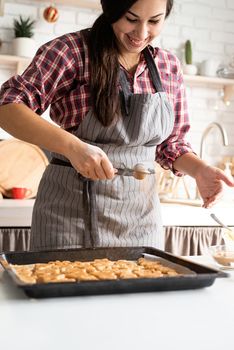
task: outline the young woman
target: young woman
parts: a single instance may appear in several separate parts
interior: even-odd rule
[[[230,186],[234,185],[221,170],[208,166],[194,154],[190,146],[184,139],[189,128],[189,124],[183,79],[178,58],[166,51],[149,45],[161,32],[165,20],[170,13],[174,0],[101,0],[103,12],[91,29],[64,35],[42,46],[24,73],[8,80],[1,88],[0,126],[15,137],[50,150],[54,156],[44,174],[40,184],[33,212],[31,249],[66,248],[100,246],[125,246],[148,245],[163,248],[164,244],[159,200],[156,191],[156,177],[151,172],[141,182],[128,174],[124,169],[134,168],[137,163],[142,163],[151,168],[155,160],[165,169],[170,169],[177,175],[188,174],[195,179],[206,208],[212,205],[221,195],[223,182]],[[51,119],[60,126],[59,128],[38,117],[50,106]]]

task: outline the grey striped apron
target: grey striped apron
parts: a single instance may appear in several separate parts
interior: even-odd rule
[[[105,180],[93,181],[83,178],[70,166],[63,166],[56,164],[50,164],[45,171],[41,180],[33,212],[31,236],[31,249],[35,250],[84,247],[111,246],[151,246],[164,249],[164,239],[159,200],[156,190],[156,175],[147,175],[144,180],[138,180],[133,177],[116,175],[113,180]],[[122,89],[120,96],[122,101],[123,116],[115,123],[107,127],[103,127],[90,111],[73,134],[86,142],[99,147],[106,153],[115,168],[133,168],[137,163],[154,164],[155,158],[156,146],[164,141],[171,133],[174,123],[173,111],[166,94],[163,90],[158,72],[153,58],[148,48],[143,51],[156,92],[155,94],[134,94],[130,92],[128,82],[124,71],[120,69],[120,82]],[[58,154],[52,154],[58,159],[69,165],[69,160]]]

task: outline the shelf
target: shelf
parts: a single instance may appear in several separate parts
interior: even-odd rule
[[[216,77],[196,76],[184,75],[184,80],[187,85],[194,86],[199,86],[211,88],[219,88],[223,89],[224,93],[223,100],[227,105],[230,103],[231,98],[233,98],[234,94],[234,79],[228,79]]]
[[[211,77],[201,76],[195,75],[197,76],[184,75],[184,79],[185,81],[195,85],[202,85],[206,84],[207,86],[211,86],[216,87],[234,85],[234,79],[228,79],[216,77]]]
[[[20,73],[26,66],[28,66],[31,61],[31,59],[30,58],[22,57],[11,55],[0,55],[0,66],[3,65],[10,66],[14,66],[16,71],[16,73]]]
[[[224,93],[223,101],[227,104],[229,104],[231,99],[234,95],[234,79],[226,79],[217,77],[193,76],[188,75],[184,75],[184,80],[187,85],[194,86],[199,86],[211,88],[219,88],[223,89]],[[31,59],[29,58],[22,57],[11,55],[0,55],[0,66],[2,65],[11,66],[15,66],[17,74],[19,73],[30,63]],[[75,3],[80,1],[74,0]],[[64,0],[60,0],[61,2]]]
[[[57,0],[55,1],[56,5],[62,4],[60,5],[71,6],[75,6],[84,8],[95,9],[101,9],[100,1],[98,0]],[[46,1],[42,0],[39,0],[39,1],[44,3]]]
[[[55,5],[60,5],[69,6],[80,7],[89,9],[100,10],[101,8],[101,6],[99,0],[57,0],[55,2],[54,1]],[[4,2],[5,0],[0,1],[0,16],[3,16],[4,14]],[[45,4],[45,0],[36,0],[39,2],[44,3],[44,4],[46,8],[49,4]],[[50,4],[51,5],[53,4],[53,2]]]
[[[0,63],[3,64],[1,63],[11,64],[15,64],[19,62],[20,62],[25,64],[30,63],[31,59],[29,58],[16,56],[14,55],[0,55]]]

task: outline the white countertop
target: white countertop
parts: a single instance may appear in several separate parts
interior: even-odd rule
[[[30,227],[31,225],[32,211],[35,200],[31,199],[23,200],[7,199],[4,199],[0,200],[0,227]]]
[[[162,216],[163,222],[165,226],[219,226],[210,216],[211,213],[213,213],[225,224],[230,226],[234,226],[234,202],[223,202],[221,201],[215,205],[211,208],[207,209],[201,207],[185,205],[161,203],[162,211]]]
[[[172,204],[162,203],[162,215],[164,226],[218,226],[210,217],[210,213],[215,213],[226,225],[234,226],[234,202],[222,202],[222,201],[210,209],[205,209],[201,207],[177,204]],[[30,227],[33,207],[34,203],[33,199],[24,200],[4,199],[0,201],[0,227]]]
[[[218,278],[212,286],[196,290],[101,296],[77,297],[34,300],[28,298],[14,286],[9,284],[9,280],[0,276],[0,343],[1,349],[8,350],[56,350],[100,350],[140,350],[144,349],[175,350],[216,350],[233,348],[234,300],[234,273],[228,278]],[[208,258],[195,257],[199,261],[214,265]]]

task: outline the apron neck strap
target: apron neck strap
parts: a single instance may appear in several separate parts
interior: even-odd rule
[[[153,84],[157,92],[163,92],[164,90],[162,86],[161,80],[153,57],[148,47],[146,47],[143,51],[144,56],[147,64]]]
[[[158,71],[153,57],[148,47],[146,47],[143,51],[144,56],[146,61],[150,76],[152,80],[156,92],[162,92],[164,91]],[[120,94],[120,95],[122,99],[121,103],[122,107],[123,110],[126,115],[129,115],[130,104],[129,106],[130,101],[129,96],[133,95],[132,94],[129,87],[129,83],[126,74],[123,69],[119,69],[119,79],[122,90]]]
[[[128,81],[125,73],[122,68],[119,71],[119,77],[120,83],[122,90],[120,93],[122,110],[125,115],[129,115],[130,103],[130,101],[129,96],[133,94],[131,92],[130,90]]]
[[[156,92],[162,92],[164,91],[158,71],[153,57],[148,47],[146,47],[143,51],[144,57],[146,61],[147,66],[149,70],[150,76],[154,85]],[[120,69],[120,82],[122,90],[124,95],[129,96],[131,93],[129,88],[129,84],[127,79],[126,74],[123,69]]]

